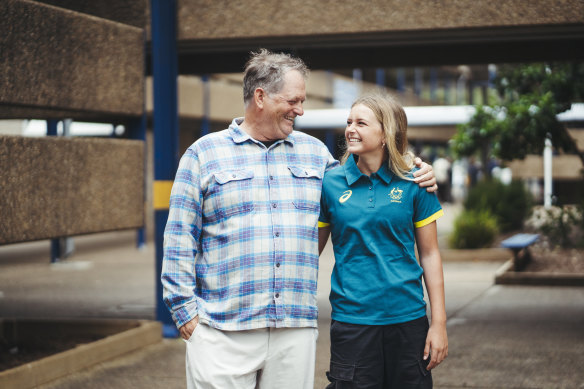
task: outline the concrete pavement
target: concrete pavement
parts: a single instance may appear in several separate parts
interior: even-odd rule
[[[434,371],[435,388],[584,388],[584,288],[493,285],[494,275],[505,259],[495,252],[480,261],[451,261],[444,255],[450,357]],[[76,252],[72,257],[58,264],[49,264],[49,242],[40,242],[0,247],[0,312],[2,317],[35,318],[43,317],[60,318],[68,317],[154,319],[154,248],[151,241],[143,251],[134,249],[134,232],[126,231],[93,235],[75,238]],[[41,386],[45,389],[86,388],[184,388],[184,342],[179,339],[165,339],[160,342]],[[328,368],[330,307],[328,303],[329,278],[333,263],[332,250],[328,246],[321,259],[318,296],[320,309],[315,388],[324,388],[327,382],[324,373]],[[449,228],[449,218],[439,222],[439,238],[444,240]]]

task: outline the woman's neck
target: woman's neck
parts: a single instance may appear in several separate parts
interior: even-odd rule
[[[377,172],[381,167],[384,162],[383,159],[377,156],[364,155],[366,156],[360,156],[357,162],[357,166],[362,173],[368,176],[372,174]]]

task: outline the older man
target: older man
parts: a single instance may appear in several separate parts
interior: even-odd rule
[[[293,130],[294,119],[303,114],[303,103],[306,97],[305,85],[308,69],[299,58],[262,50],[253,54],[245,67],[244,86],[245,117],[234,119],[228,129],[202,137],[189,147],[181,159],[171,194],[169,216],[165,232],[162,277],[165,301],[187,346],[186,357],[187,382],[188,388],[309,388],[313,387],[317,328],[318,219],[322,179],[325,171],[338,164],[320,140]],[[431,171],[423,177],[423,186],[434,187],[435,180]],[[430,169],[424,165],[422,172],[427,173]]]

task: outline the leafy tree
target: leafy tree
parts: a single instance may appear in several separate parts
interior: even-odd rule
[[[498,94],[498,101],[491,106],[479,107],[469,123],[458,126],[457,133],[451,143],[454,153],[459,156],[469,156],[480,154],[485,176],[490,177],[487,167],[489,158],[493,156],[505,160],[522,159],[528,154],[542,154],[546,137],[550,137],[555,148],[570,153],[576,153],[584,164],[584,151],[578,150],[576,142],[570,135],[565,125],[558,121],[557,114],[570,109],[572,102],[581,101],[584,96],[584,63],[539,63],[538,64],[504,65],[499,68],[495,83],[495,87]]]

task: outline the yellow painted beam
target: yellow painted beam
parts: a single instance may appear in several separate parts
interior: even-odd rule
[[[173,181],[165,181],[159,180],[153,182],[153,206],[155,210],[167,210],[169,207],[169,203]]]

